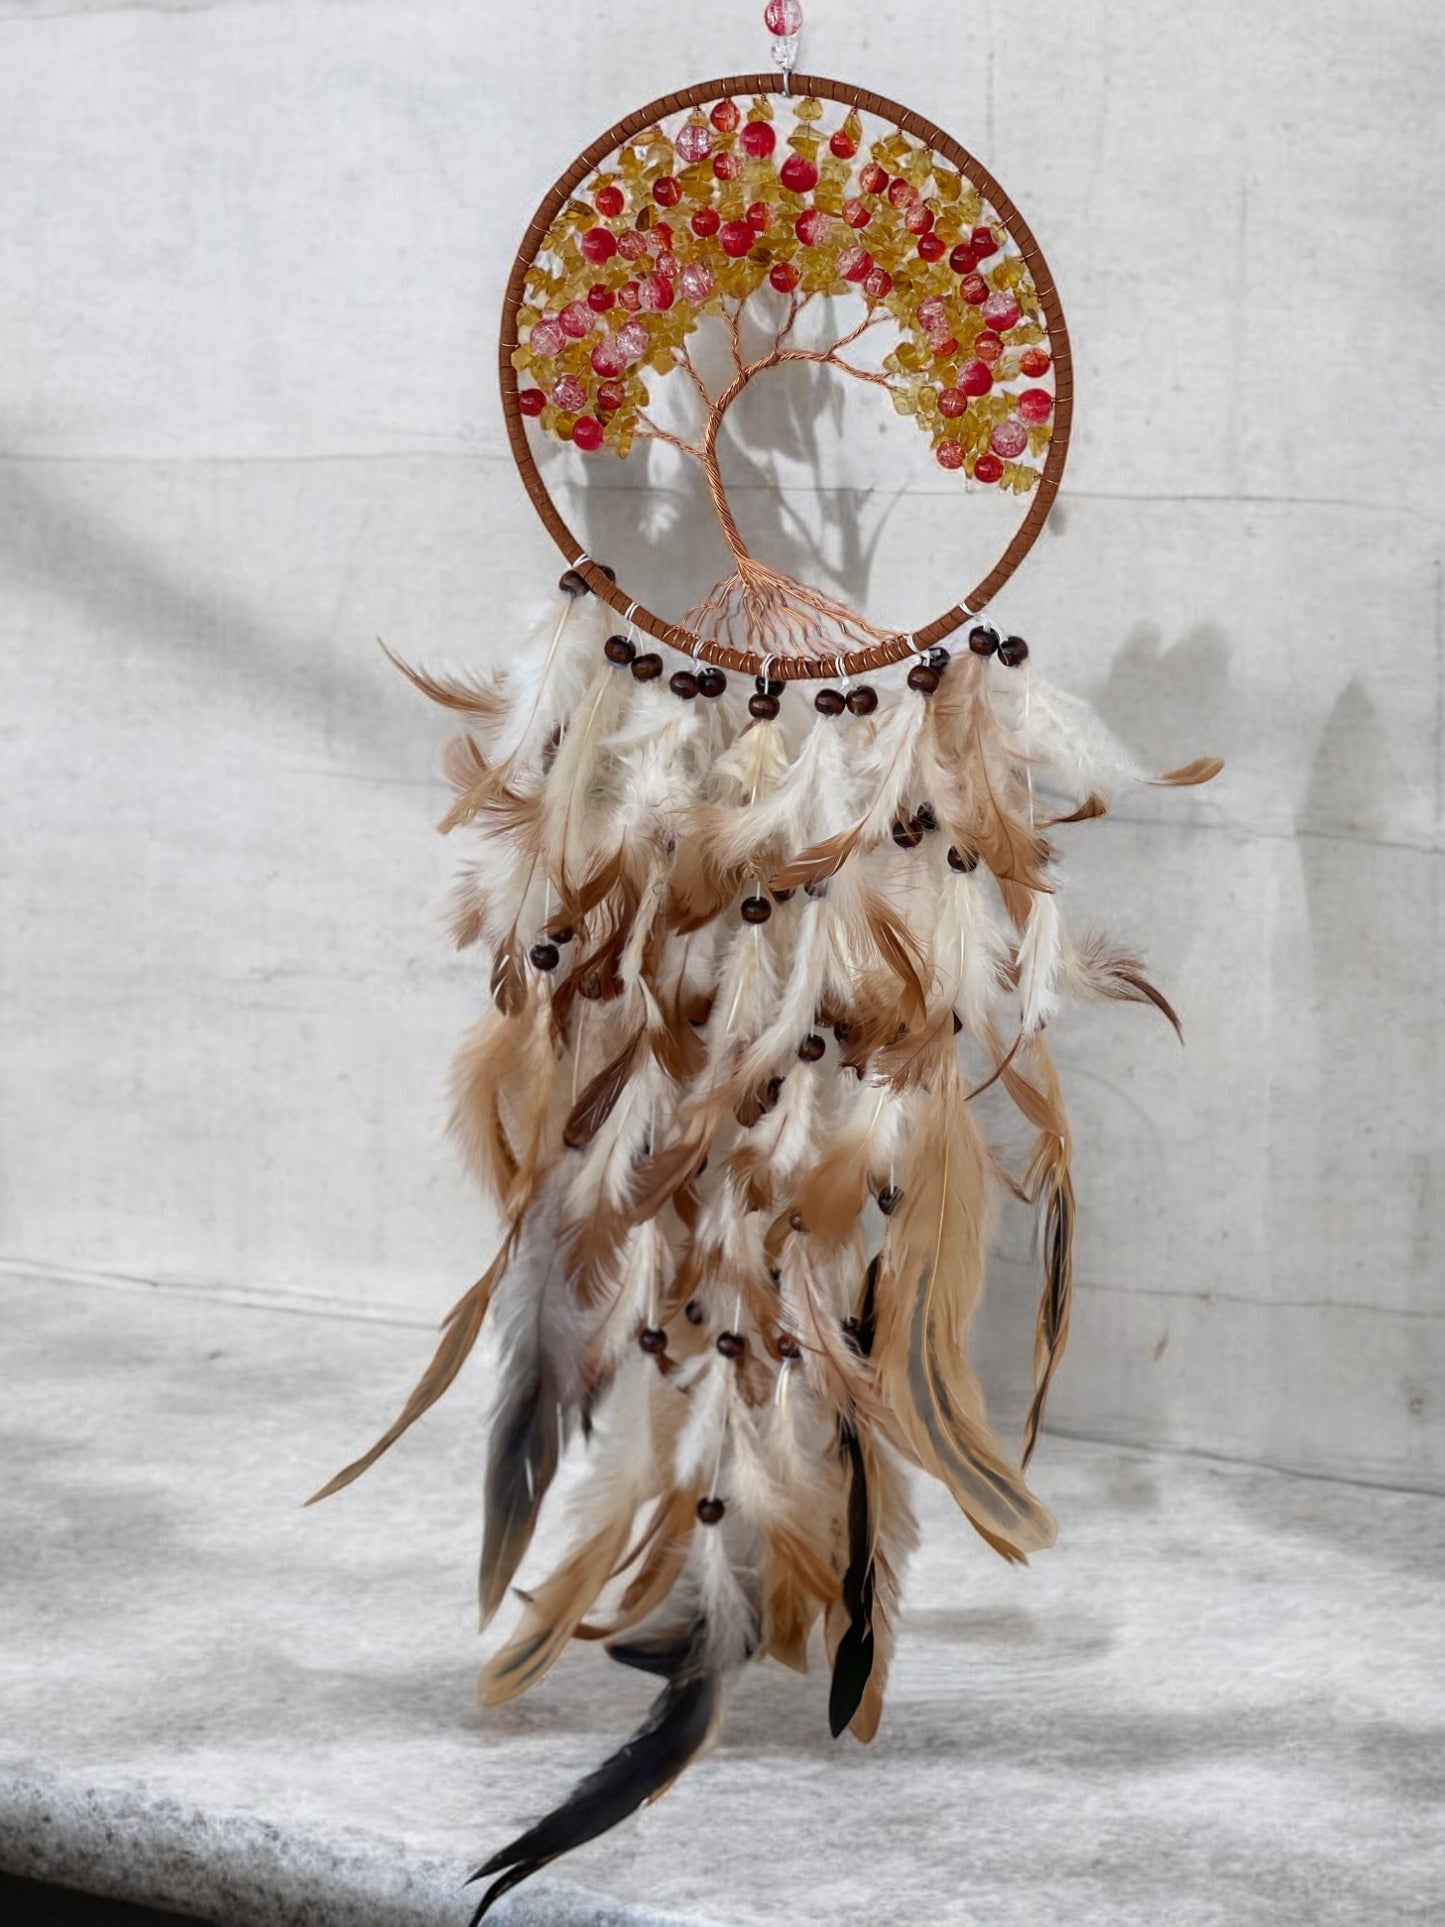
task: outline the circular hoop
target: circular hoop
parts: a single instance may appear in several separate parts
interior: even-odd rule
[[[593,562],[556,508],[537,468],[518,401],[519,387],[512,361],[526,274],[556,216],[579,183],[632,136],[677,112],[740,95],[783,94],[828,99],[883,120],[924,142],[968,180],[998,215],[1026,263],[1045,318],[1055,378],[1053,435],[1027,513],[995,566],[961,601],[919,630],[844,655],[767,658],[778,680],[821,680],[843,675],[856,676],[888,666],[941,641],[983,609],[1011,577],[1039,535],[1057,495],[1068,452],[1073,396],[1072,359],[1065,319],[1047,264],[1032,232],[993,176],[948,134],[926,118],[885,97],[822,77],[794,74],[792,90],[784,90],[784,76],[774,71],[711,80],[658,98],[621,119],[580,153],[548,192],[527,227],[506,286],[498,351],[502,405],[511,450],[528,496],[568,564],[619,614],[629,610],[632,624],[670,647],[735,673],[758,675],[762,657],[702,638],[678,624],[662,620]]]

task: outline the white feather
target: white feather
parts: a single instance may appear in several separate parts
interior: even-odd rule
[[[1058,983],[1062,957],[1059,914],[1056,895],[1038,890],[1034,895],[1017,952],[1018,984],[1022,1027],[1027,1033],[1041,1029],[1058,1010]]]
[[[1067,794],[1078,802],[1095,793],[1107,801],[1118,788],[1148,781],[1148,773],[1086,703],[1025,670],[1021,678],[1016,670],[990,676],[988,683],[989,700],[1017,759],[1038,764],[1057,779]]]

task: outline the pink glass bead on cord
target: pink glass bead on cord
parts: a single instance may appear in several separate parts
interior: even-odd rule
[[[800,33],[803,23],[803,10],[799,0],[768,0],[763,15],[764,25],[773,36],[791,36]]]

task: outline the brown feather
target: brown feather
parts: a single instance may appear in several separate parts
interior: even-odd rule
[[[1223,759],[1211,757],[1197,759],[1177,769],[1151,777],[1150,782],[1156,786],[1185,787],[1205,784],[1211,781],[1221,773],[1225,766]]]
[[[486,723],[496,723],[506,711],[506,701],[494,682],[461,677],[438,677],[413,667],[397,656],[385,642],[378,638],[378,644],[394,667],[421,693],[435,703],[454,711],[471,715]]]
[[[611,1113],[631,1077],[645,1034],[640,1026],[627,1040],[620,1051],[588,1084],[571,1110],[564,1127],[563,1140],[569,1149],[579,1150],[588,1145]]]

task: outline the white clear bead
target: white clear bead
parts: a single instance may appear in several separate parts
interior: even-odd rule
[[[800,37],[797,33],[777,37],[773,39],[771,48],[773,61],[782,70],[790,72],[797,64]]]

